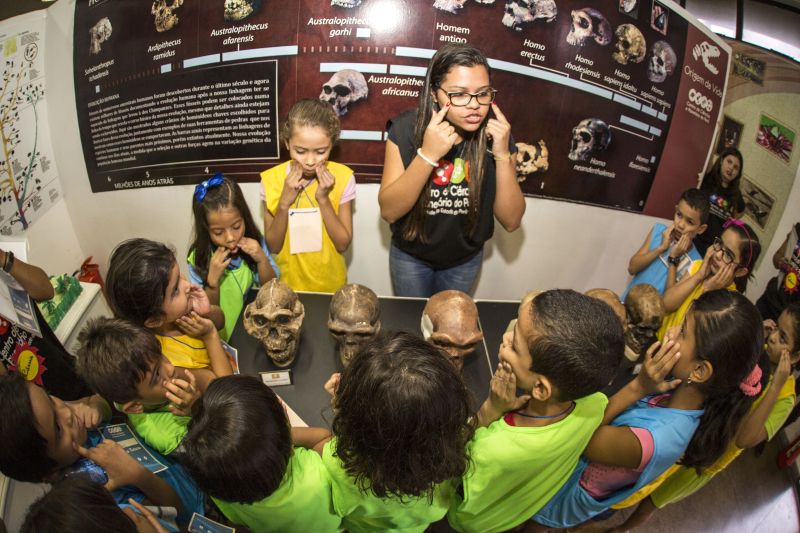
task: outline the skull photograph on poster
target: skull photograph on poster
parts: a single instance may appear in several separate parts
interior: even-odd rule
[[[589,118],[581,121],[572,129],[572,140],[569,155],[569,159],[575,161],[587,161],[593,154],[598,154],[607,150],[611,141],[611,132],[607,123],[600,119],[596,118]]]
[[[649,52],[647,76],[649,80],[655,83],[661,83],[673,74],[678,63],[677,56],[671,45],[667,41],[660,40],[653,44]]]
[[[368,94],[368,87],[366,79],[362,73],[352,69],[345,69],[335,72],[331,78],[323,84],[322,90],[319,96],[320,100],[332,105],[338,117],[342,117],[347,114],[349,106],[356,102],[367,98]]]
[[[611,29],[611,25],[601,12],[592,8],[584,8],[579,10],[574,10],[571,12],[572,22],[569,33],[566,38],[567,43],[574,46],[585,46],[588,42],[593,41],[599,45],[605,46],[611,43],[613,33]]]
[[[645,37],[639,29],[632,24],[622,24],[615,31],[616,40],[614,52],[611,57],[618,63],[625,66],[629,63],[640,63],[645,59],[647,48]]]
[[[178,8],[183,5],[183,0],[173,0],[168,6],[166,0],[155,0],[152,5],[151,12],[154,16],[154,21],[157,32],[162,32],[169,31],[178,24],[179,18],[176,12]]]

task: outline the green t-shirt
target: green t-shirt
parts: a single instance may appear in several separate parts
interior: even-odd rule
[[[177,416],[173,414],[165,406],[155,411],[128,415],[128,422],[135,431],[151,448],[165,456],[173,452],[178,446],[187,432],[187,426],[191,418],[186,416]]]
[[[425,497],[417,498],[411,497],[402,502],[395,497],[379,498],[371,493],[363,494],[352,478],[346,472],[339,458],[334,456],[336,442],[335,438],[325,444],[322,458],[331,478],[334,509],[342,519],[342,526],[350,533],[384,531],[410,533],[423,533],[429,525],[444,517],[452,499],[454,490],[451,482],[442,483],[436,487],[432,503]]]
[[[447,518],[450,525],[458,531],[487,533],[508,530],[528,520],[552,498],[573,473],[581,455],[597,427],[601,424],[608,398],[599,392],[577,400],[574,410],[565,418],[553,424],[540,427],[509,426],[503,418],[486,427],[478,429],[469,445],[472,465],[463,478],[463,498],[457,494]]]
[[[216,498],[212,498],[224,515],[234,523],[244,525],[256,532],[310,532],[321,533],[338,532],[341,520],[334,511],[331,496],[330,480],[320,457],[316,452],[302,448],[295,447],[280,485],[272,494],[258,502],[247,504],[222,501]]]

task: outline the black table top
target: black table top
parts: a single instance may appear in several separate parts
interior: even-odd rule
[[[274,387],[275,392],[310,426],[329,427],[332,417],[330,398],[323,388],[324,384],[333,373],[342,371],[342,367],[335,349],[336,345],[327,328],[327,324],[331,294],[297,292],[298,296],[305,308],[305,314],[297,357],[291,365],[292,384]],[[417,298],[380,297],[382,331],[406,331],[421,336],[420,321],[426,300]],[[238,350],[239,366],[243,374],[256,375],[260,372],[280,370],[267,356],[261,343],[246,332],[241,315],[228,342]],[[474,395],[476,409],[487,395],[493,368],[484,343],[479,343],[475,353],[469,356],[464,364],[463,375],[465,382]],[[255,298],[257,291],[252,289],[247,298],[248,303]]]

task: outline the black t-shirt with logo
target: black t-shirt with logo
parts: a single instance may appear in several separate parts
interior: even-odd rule
[[[469,210],[469,167],[460,156],[464,147],[462,143],[455,146],[439,161],[439,165],[431,174],[432,183],[423,228],[424,239],[406,240],[402,236],[408,213],[391,225],[392,241],[396,247],[435,269],[444,269],[460,265],[472,259],[482,248],[485,241],[492,237],[494,229],[493,206],[496,194],[496,172],[495,161],[488,150],[485,158],[478,224],[473,237],[466,232]],[[398,146],[404,167],[408,167],[416,155],[417,145],[414,133],[416,110],[411,109],[388,122],[388,138]],[[511,152],[517,152],[512,139],[508,145]]]
[[[708,226],[705,232],[696,236],[694,243],[700,255],[705,256],[706,251],[713,243],[715,237],[720,237],[723,231],[723,224],[736,213],[744,211],[745,205],[740,193],[734,205],[732,189],[713,186],[711,183],[712,179],[710,175],[706,175],[700,189],[708,195],[709,205],[709,211]]]
[[[44,387],[47,392],[66,401],[75,400],[92,394],[91,390],[76,374],[74,357],[65,350],[40,313],[38,307],[33,305],[37,321],[43,337],[36,336],[0,316],[0,359],[6,370],[19,372],[27,380]]]

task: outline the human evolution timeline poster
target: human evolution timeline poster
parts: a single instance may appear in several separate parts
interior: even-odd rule
[[[489,56],[498,106],[509,119],[519,149],[518,178],[525,194],[670,217],[674,200],[684,188],[695,186],[706,165],[719,118],[728,74],[730,48],[675,3],[667,0],[613,0],[588,2],[572,0],[313,0],[162,1],[91,0],[76,3],[74,60],[77,108],[85,158],[93,191],[195,183],[219,170],[241,181],[257,181],[259,172],[283,160],[287,154],[279,135],[279,122],[297,99],[311,97],[330,101],[342,121],[342,139],[332,158],[353,168],[360,183],[380,180],[388,119],[416,105],[429,59],[446,42],[470,42]]]

